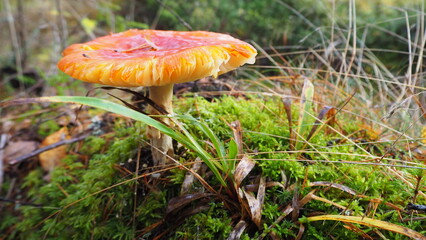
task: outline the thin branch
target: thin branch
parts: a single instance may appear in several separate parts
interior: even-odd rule
[[[17,70],[19,76],[22,76],[23,71],[22,66],[21,52],[20,50],[17,33],[15,25],[14,17],[13,16],[12,11],[9,0],[3,0],[7,16],[7,21],[9,26],[10,36],[15,55],[15,62]]]
[[[7,138],[7,134],[1,134],[0,137],[0,190],[1,192],[1,188],[3,181],[4,172],[3,165],[3,157],[4,147],[6,146]]]
[[[55,143],[42,148],[36,150],[28,154],[23,155],[11,161],[10,162],[9,164],[13,165],[21,162],[29,158],[36,156],[41,153],[58,147],[63,145],[70,144],[80,141],[84,139],[89,136],[92,132],[89,132],[72,139],[66,139],[59,141]]]

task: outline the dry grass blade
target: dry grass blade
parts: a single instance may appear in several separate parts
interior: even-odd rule
[[[4,149],[6,145],[8,136],[6,135],[8,134],[1,134],[0,137],[0,189],[2,186],[4,173],[3,164],[4,161],[3,156]]]
[[[297,235],[295,239],[295,240],[299,240],[302,239],[303,235],[303,234],[305,231],[305,226],[302,224],[299,225],[299,230]]]
[[[189,192],[192,185],[193,185],[195,179],[195,175],[191,173],[194,172],[198,172],[201,167],[202,164],[201,159],[197,158],[194,163],[192,167],[191,166],[191,171],[187,172],[185,176],[184,180],[181,186],[181,195],[185,194]]]
[[[315,195],[316,194],[312,194],[312,199],[326,203],[336,207],[337,208],[339,208],[343,210],[347,210],[347,212],[350,213],[351,211],[346,209],[348,208],[344,206],[343,206],[332,201]]]
[[[371,227],[375,227],[394,232],[407,236],[413,239],[420,240],[426,240],[426,236],[423,235],[415,231],[405,227],[391,223],[379,220],[363,217],[353,216],[331,215],[322,215],[320,216],[308,217],[307,220],[311,222],[313,221],[330,220],[339,221],[344,222],[355,223]]]
[[[261,240],[276,226],[286,217],[291,213],[295,210],[294,209],[292,206],[292,204],[289,204],[282,212],[280,216],[274,221],[274,223],[269,226],[259,238],[259,240]],[[300,208],[302,207],[311,200],[313,199],[313,196],[315,192],[315,190],[313,190],[304,197],[298,202],[298,207]]]
[[[240,220],[237,224],[233,229],[227,239],[228,240],[236,240],[240,239],[241,236],[247,226],[247,224],[244,220]]]
[[[365,239],[374,240],[374,239],[359,228],[353,224],[347,222],[343,227],[352,231],[359,234],[360,235]]]
[[[234,180],[236,185],[236,189],[238,189],[239,188],[241,183],[250,172],[253,168],[255,165],[255,161],[249,158],[248,158],[245,154],[236,167],[234,174]]]
[[[167,210],[166,211],[168,215],[177,213],[177,211],[178,211],[194,201],[204,198],[212,196],[212,194],[208,193],[196,193],[192,194],[188,194],[181,196],[173,198],[168,202]]]
[[[148,115],[148,114],[137,107],[131,104],[120,98],[108,93],[108,95],[118,100],[124,104],[124,105],[133,110],[139,112],[143,114]]]
[[[118,90],[126,92],[131,94],[141,99],[145,102],[151,106],[161,114],[163,115],[167,115],[169,113],[166,111],[161,107],[149,98],[143,94],[140,93],[129,89],[124,88],[110,87],[100,87],[101,89],[108,90]]]
[[[241,125],[240,120],[239,122],[238,120],[233,122],[229,125],[233,132],[234,138],[238,148],[238,155],[241,155],[243,152],[243,137]]]
[[[260,203],[256,197],[250,193],[243,190],[244,196],[247,201],[250,211],[252,220],[260,229],[261,225],[261,212],[262,207]]]
[[[353,190],[346,186],[339,184],[330,182],[322,181],[318,181],[316,182],[311,182],[309,185],[309,187],[322,186],[331,187],[342,190],[343,191],[355,196],[357,193]]]
[[[320,125],[323,126],[325,125],[321,125],[321,120],[326,116],[333,115],[324,122],[328,124],[333,118],[334,120],[336,110],[334,107],[326,106],[320,111],[320,112],[309,134],[306,139],[308,142],[317,130]],[[335,112],[334,113],[334,114],[331,113]]]

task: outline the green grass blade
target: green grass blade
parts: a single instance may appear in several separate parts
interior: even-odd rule
[[[218,179],[222,185],[226,186],[226,183],[220,171],[221,169],[223,172],[222,166],[215,161],[213,161],[214,158],[203,149],[194,138],[182,125],[180,126],[184,133],[177,132],[171,128],[142,113],[133,110],[117,103],[106,100],[93,97],[73,96],[54,96],[50,97],[43,97],[36,99],[40,102],[50,102],[73,103],[81,104],[101,109],[127,117],[144,123],[155,128],[179,142],[195,152],[206,164]]]
[[[196,126],[209,138],[213,145],[215,149],[219,159],[221,160],[218,167],[222,170],[226,172],[229,170],[229,166],[227,161],[226,160],[226,152],[225,147],[223,143],[217,136],[206,124],[199,121],[192,117],[193,116],[178,115],[177,117],[181,119],[189,120],[192,124]]]

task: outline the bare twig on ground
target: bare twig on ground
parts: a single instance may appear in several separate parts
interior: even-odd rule
[[[83,140],[91,134],[91,132],[87,132],[87,133],[81,135],[77,137],[70,139],[65,139],[55,143],[39,149],[30,153],[19,157],[9,162],[9,164],[13,165],[21,162],[29,158],[36,156],[41,153],[58,147],[67,144],[69,144]]]
[[[7,139],[7,134],[1,134],[0,137],[0,192],[1,190],[1,185],[2,187],[4,173],[3,164],[4,158],[3,160],[4,149],[6,145]]]
[[[18,200],[8,199],[9,198],[0,197],[0,202],[7,202],[12,203],[17,205],[21,205],[37,207],[41,207],[43,205],[37,204],[26,202],[22,202]]]

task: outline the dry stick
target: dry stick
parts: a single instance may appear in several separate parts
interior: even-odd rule
[[[137,205],[137,191],[139,182],[135,180],[134,185],[134,199],[133,210],[132,223],[133,229],[135,232],[136,228],[136,223]],[[139,143],[137,156],[136,161],[135,177],[138,177],[139,175],[138,176],[140,165],[141,152],[142,148],[141,143]]]
[[[28,202],[22,202],[18,200],[8,199],[9,198],[0,197],[0,202],[7,202],[12,203],[18,205],[31,206],[40,208],[41,207],[43,206],[40,204],[36,204]]]
[[[23,0],[18,0],[17,2],[17,6],[18,16],[17,20],[19,28],[19,38],[22,51],[21,65],[24,70],[26,66],[27,54],[27,34],[26,29],[25,18],[26,14],[25,14],[23,5]]]
[[[18,74],[18,76],[22,76],[23,69],[22,68],[22,62],[20,49],[16,30],[15,25],[14,19],[11,8],[9,0],[3,0],[4,6],[6,11],[7,19],[9,27],[10,35],[11,40],[15,55],[15,62]]]
[[[83,140],[91,134],[91,132],[89,132],[82,135],[72,139],[65,139],[55,143],[42,148],[36,150],[28,154],[23,155],[11,161],[9,164],[13,165],[21,162],[27,159],[35,156],[41,153],[58,147],[67,144],[69,144]]]
[[[0,137],[0,192],[2,188],[1,188],[3,181],[4,172],[3,165],[3,156],[4,148],[6,145],[7,138],[7,134],[1,134]]]
[[[62,0],[56,0],[55,2],[57,13],[58,11],[57,18],[57,22],[59,33],[59,38],[61,49],[62,51],[66,46],[66,41],[68,33],[67,32],[65,20],[63,16],[61,1]]]
[[[352,66],[355,59],[357,48],[357,44],[356,19],[356,13],[355,4],[354,0],[351,0],[350,3],[350,17],[351,15],[353,19],[349,19],[352,23],[350,27],[351,29],[352,27],[352,39],[351,58],[346,70],[344,78],[342,82],[345,83],[347,82],[348,74]],[[348,44],[349,42],[350,38],[349,40],[348,38]]]

